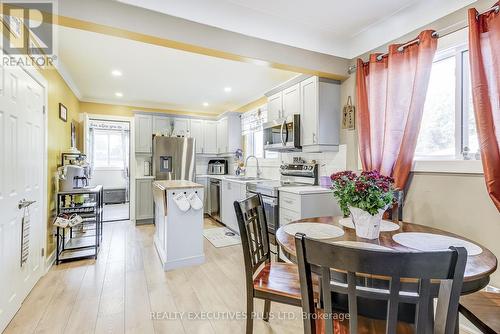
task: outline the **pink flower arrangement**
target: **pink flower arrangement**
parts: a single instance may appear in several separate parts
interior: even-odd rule
[[[394,181],[391,177],[382,175],[376,170],[362,172],[359,176],[355,173],[351,171],[344,171],[332,174],[331,177],[333,194],[337,199],[344,215],[349,216],[349,207],[355,207],[368,212],[373,215],[377,213],[379,209],[384,209],[391,204],[394,198]]]

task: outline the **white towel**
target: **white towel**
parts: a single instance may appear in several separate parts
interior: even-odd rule
[[[194,210],[199,210],[203,208],[203,203],[199,197],[196,192],[191,192],[187,197],[191,206]]]
[[[184,193],[180,193],[178,194],[173,196],[173,201],[182,212],[187,212],[190,208],[190,204],[185,194]]]

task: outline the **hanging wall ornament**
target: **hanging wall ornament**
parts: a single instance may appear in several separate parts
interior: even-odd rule
[[[353,104],[352,103],[351,96],[348,96],[347,103],[343,108],[342,119],[342,129],[354,130],[355,128],[355,108]]]

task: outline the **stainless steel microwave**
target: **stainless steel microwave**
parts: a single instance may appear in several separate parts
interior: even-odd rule
[[[263,124],[264,149],[270,151],[286,152],[295,151],[301,151],[300,136],[300,114],[295,114],[287,117],[271,121]]]

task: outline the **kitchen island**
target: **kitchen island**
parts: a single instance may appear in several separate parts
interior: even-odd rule
[[[164,270],[169,270],[177,268],[200,264],[205,261],[203,245],[203,209],[204,185],[184,180],[161,180],[153,182],[154,210],[155,229],[154,242]],[[186,199],[191,196],[190,200]]]

